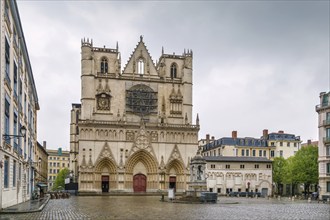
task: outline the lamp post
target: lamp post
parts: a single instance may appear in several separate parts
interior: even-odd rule
[[[24,137],[25,139],[26,134],[26,130],[25,126],[22,126],[20,129],[20,135],[15,135],[3,134],[3,140],[8,140],[13,138]]]

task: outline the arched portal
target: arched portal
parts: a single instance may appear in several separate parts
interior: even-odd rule
[[[185,187],[185,176],[184,167],[183,163],[180,160],[176,159],[171,160],[169,163],[166,167],[167,167],[166,172],[167,177],[166,180],[166,184],[168,188],[174,188],[175,191],[181,191],[185,190],[184,185]]]
[[[94,176],[95,182],[95,188],[99,191],[105,192],[109,192],[112,188],[113,189],[117,188],[116,173],[116,167],[114,163],[108,158],[104,158],[98,162],[95,167],[95,178]]]
[[[131,190],[135,192],[135,188],[134,184],[138,184],[138,183],[134,181],[144,181],[142,175],[145,176],[145,180],[146,186],[144,192],[156,190],[158,189],[158,176],[157,172],[158,168],[157,164],[158,164],[154,156],[145,150],[140,150],[136,152],[129,158],[128,159],[126,163],[126,177],[125,188]],[[142,182],[139,183],[140,184],[142,184]]]

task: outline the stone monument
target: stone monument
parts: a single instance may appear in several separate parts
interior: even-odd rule
[[[191,195],[192,196],[196,197],[200,197],[201,196],[201,192],[203,192],[207,191],[207,186],[205,173],[206,165],[206,161],[201,155],[201,148],[199,148],[195,157],[192,158],[190,164],[190,174],[189,191]]]

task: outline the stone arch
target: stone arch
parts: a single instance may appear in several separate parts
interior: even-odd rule
[[[148,173],[157,173],[157,164],[158,164],[156,160],[150,153],[145,150],[142,149],[137,151],[128,158],[126,164],[126,169],[127,173],[133,173],[134,166],[139,162],[142,162],[146,168]]]
[[[170,161],[166,167],[166,173],[170,174],[170,172],[173,168],[175,170],[176,174],[184,174],[184,165],[181,161],[177,159],[172,159],[174,160]]]
[[[129,189],[133,191],[133,174],[135,166],[139,164],[141,162],[146,169],[147,184],[147,188],[146,186],[147,191],[156,191],[158,188],[158,163],[156,159],[152,154],[147,151],[143,149],[140,149],[132,154],[127,160],[125,165],[126,169],[126,177],[125,188]]]
[[[95,179],[94,188],[98,191],[102,191],[102,176],[108,176],[109,182],[109,186],[110,190],[112,189],[116,189],[117,187],[117,165],[109,145],[108,142],[105,142],[103,148],[99,154],[98,158],[97,159],[94,164],[95,164],[94,169],[94,181]]]
[[[185,190],[184,185],[186,181],[185,174],[185,167],[182,161],[183,160],[177,159],[173,159],[170,161],[168,163],[166,167],[166,172],[165,185],[167,185],[170,189],[170,184],[171,178],[173,181],[173,177],[175,177],[175,187],[176,191],[183,191]]]

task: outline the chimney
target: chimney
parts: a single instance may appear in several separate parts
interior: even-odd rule
[[[46,141],[43,141],[43,148],[46,149]]]
[[[207,144],[210,143],[210,135],[208,134],[206,134],[206,142]]]
[[[214,142],[215,138],[213,135],[211,138],[212,142]]]
[[[310,139],[308,141],[307,139],[307,144],[308,146],[312,145],[312,143]]]
[[[284,131],[283,130],[279,130],[278,133],[280,134],[284,134]]]
[[[263,132],[263,138],[266,139],[268,138],[268,129],[264,129]]]
[[[232,138],[237,138],[237,131],[232,131]]]

